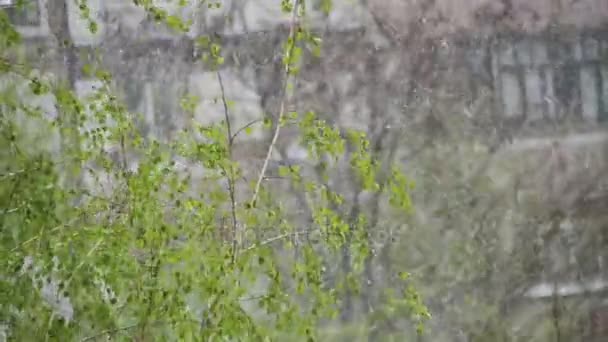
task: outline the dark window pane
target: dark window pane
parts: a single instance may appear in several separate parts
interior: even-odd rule
[[[17,6],[6,9],[6,11],[11,21],[14,25],[21,26],[40,26],[40,10],[38,0],[33,1],[27,1],[24,6]]]

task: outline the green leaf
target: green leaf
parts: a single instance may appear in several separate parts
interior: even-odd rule
[[[98,31],[98,26],[96,22],[92,20],[90,20],[88,24],[89,31],[94,34],[96,34]]]

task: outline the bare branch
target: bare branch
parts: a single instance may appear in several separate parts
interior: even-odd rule
[[[274,148],[279,136],[280,132],[282,118],[283,118],[286,105],[288,92],[284,91],[283,97],[281,101],[278,118],[277,117],[276,126],[272,140],[268,148],[266,156],[256,184],[254,192],[250,203],[253,208],[258,197],[261,184],[265,176],[266,170]],[[300,1],[296,0],[294,4],[290,26],[289,36],[293,41],[288,53],[290,57],[292,55],[295,48],[295,37],[297,18],[297,12],[300,6]],[[284,89],[286,90],[291,69],[289,63],[286,63],[285,68],[285,74]]]
[[[238,129],[230,138],[231,144],[237,136],[243,131],[257,123],[262,122],[264,121],[261,119],[256,119],[248,123],[244,126]]]
[[[308,234],[310,232],[308,231],[296,231],[298,232],[294,232],[282,234],[254,244],[246,248],[245,251],[249,251],[272,243],[278,241],[288,238],[296,236]]]
[[[236,251],[238,242],[237,237],[237,228],[236,205],[235,185],[234,168],[232,164],[229,165],[229,170],[224,170],[228,181],[228,188],[231,204],[232,234],[233,263],[235,261],[236,255]],[[230,161],[232,161],[232,150],[233,142],[230,118],[228,106],[226,98],[224,85],[219,69],[217,72],[218,81],[220,86],[222,102],[224,110],[224,113],[227,130],[228,153]]]
[[[254,207],[259,194],[261,183],[266,179],[266,173],[271,156],[278,139],[280,133],[281,123],[284,115],[288,94],[287,89],[291,68],[290,63],[286,62],[284,72],[283,97],[281,101],[279,112],[276,122],[276,127],[265,157],[262,168],[258,177],[252,197],[249,203],[249,207]],[[288,57],[292,55],[295,48],[296,39],[295,32],[296,34],[297,14],[300,7],[300,0],[295,0],[289,31],[289,38],[293,41],[288,52]],[[238,248],[242,240],[241,236],[247,226],[242,227],[241,232],[239,232],[235,224],[235,234],[233,237],[233,262],[236,258],[238,253]],[[233,214],[236,212],[233,209]]]
[[[229,148],[229,150],[232,145],[233,140],[232,137],[231,128],[231,124],[229,115],[229,111],[227,103],[223,81],[220,71],[218,70],[216,73],[220,87],[221,93],[222,102],[224,111],[225,123],[226,121],[228,140]]]

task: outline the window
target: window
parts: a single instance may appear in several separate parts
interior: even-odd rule
[[[41,24],[40,15],[40,5],[38,1],[27,1],[24,6],[13,6],[6,9],[6,11],[12,23],[17,26],[38,26]],[[2,0],[0,0],[0,5],[2,5]]]
[[[522,116],[531,121],[535,121],[539,119],[578,120],[589,123],[601,122],[608,119],[608,59],[601,57],[608,54],[608,41],[602,35],[586,34],[566,39],[553,36],[545,36],[510,38],[504,38],[493,52],[495,85],[496,92],[502,113],[508,117]]]

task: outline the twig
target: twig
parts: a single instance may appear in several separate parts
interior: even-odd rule
[[[27,172],[31,170],[21,169],[23,170],[20,170],[12,172],[8,172],[4,174],[0,174],[0,180],[5,180],[3,179],[14,177],[16,176]],[[40,168],[35,168],[30,171],[33,171],[37,170]]]
[[[136,323],[126,326],[112,329],[108,329],[100,332],[94,335],[89,336],[81,339],[80,342],[85,342],[94,340],[101,337],[105,335],[114,335],[117,333],[133,329],[140,327],[144,323]],[[201,322],[197,320],[189,319],[185,319],[180,322],[188,322],[194,324],[200,324]],[[160,320],[150,323],[154,325],[163,324],[167,324],[171,322],[164,320]]]
[[[235,189],[234,168],[230,163],[228,172],[224,171],[228,180],[228,185],[231,204],[232,232],[232,255],[233,263],[236,259],[237,247],[238,243],[237,232],[236,203]],[[225,90],[220,71],[218,69],[217,73],[218,81],[220,86],[222,102],[223,103],[224,113],[227,129],[228,156],[231,162],[232,160],[232,148],[233,142],[229,111],[225,94]]]
[[[65,283],[65,287],[67,288],[73,279],[79,269],[83,267],[86,262],[87,259],[100,247],[103,242],[103,238],[99,238],[95,244],[89,251],[80,263],[71,271],[71,275]]]
[[[34,241],[35,241],[41,237],[41,235],[39,234],[21,243],[12,249],[11,252],[15,252],[20,248],[26,247],[25,246]],[[70,222],[61,224],[49,230],[49,233],[51,233],[59,230],[65,227],[71,226],[74,222],[75,223],[78,218],[73,218]]]
[[[266,176],[265,175],[264,180],[280,179],[284,180],[289,178],[286,177],[278,176]]]
[[[81,339],[81,342],[91,341],[101,337],[105,335],[114,335],[117,333],[128,330],[133,329],[138,327],[141,323],[137,323],[131,325],[119,328],[105,330],[97,334]]]
[[[258,248],[262,246],[267,245],[280,240],[294,236],[303,235],[310,233],[309,231],[296,231],[298,232],[287,233],[276,236],[252,245],[246,248],[245,251],[249,251]]]
[[[232,141],[231,124],[229,114],[228,106],[225,94],[225,90],[222,77],[220,72],[219,69],[216,73],[220,87],[221,93],[222,102],[224,110],[224,114],[227,127],[228,140],[229,146],[230,148],[232,145]]]
[[[269,146],[259,175],[255,187],[252,197],[249,203],[250,208],[254,207],[259,194],[261,184],[264,179],[272,153],[280,132],[281,124],[284,114],[286,105],[288,82],[291,70],[290,58],[293,54],[296,44],[296,27],[298,11],[300,6],[300,0],[295,0],[290,25],[289,38],[291,41],[291,45],[288,52],[288,58],[285,64],[285,74],[282,98],[274,132],[273,137]],[[237,255],[242,233],[246,230],[246,226],[244,224],[240,232],[235,229],[235,240],[233,240],[233,261],[235,260]]]
[[[0,174],[0,180],[4,180],[9,178],[13,178],[29,172],[33,172],[41,170],[41,166],[39,165],[28,169],[22,169],[14,171],[9,171],[5,173]],[[61,161],[54,162],[53,165],[55,167],[66,164],[69,160],[59,160]]]
[[[4,215],[19,211],[22,207],[23,208],[21,205],[20,207],[12,208],[2,211],[0,211],[0,215]]]
[[[238,129],[230,138],[231,142],[233,142],[236,137],[243,131],[255,124],[264,121],[261,119],[255,119],[244,126]]]
[[[52,311],[47,324],[47,331],[45,337],[45,342],[48,342],[50,335],[49,331],[50,332],[53,321],[55,317],[55,311]]]
[[[279,112],[273,137],[268,149],[260,174],[258,178],[250,204],[251,208],[255,205],[263,179],[264,179],[268,164],[277,141],[280,132],[282,117],[283,119],[287,97],[287,91],[285,91],[282,98]],[[290,58],[296,46],[295,35],[295,29],[297,17],[297,13],[300,5],[300,0],[295,0],[290,26],[289,38],[292,39],[292,44],[288,52]],[[291,70],[289,60],[288,61],[285,66],[285,82],[284,89],[287,89],[289,75]]]

